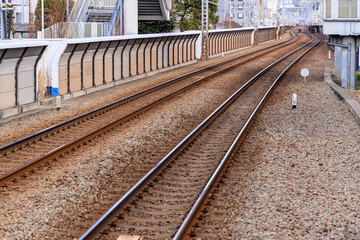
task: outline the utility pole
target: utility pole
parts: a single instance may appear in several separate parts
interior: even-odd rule
[[[224,26],[225,24],[227,12],[226,6],[227,4],[227,0],[224,0],[224,5],[223,3],[224,7],[223,5],[224,19]]]
[[[254,3],[253,8],[254,20],[255,30],[254,45],[258,45],[258,33],[259,17],[259,13],[258,0],[254,0],[253,5]]]
[[[22,3],[22,21],[21,19],[22,23],[22,28],[24,25],[24,11],[25,13],[24,6],[24,0],[22,0],[21,5]]]
[[[233,8],[230,0],[229,2],[229,27],[231,30],[232,26],[232,18]]]
[[[7,17],[6,10],[6,5],[5,0],[1,0],[1,40],[4,40],[6,37],[6,21]]]
[[[282,0],[283,5],[282,10],[283,25],[285,25],[285,0]]]
[[[8,39],[10,39],[11,31],[11,27],[13,12],[14,8],[11,0],[8,0],[8,3],[6,3],[6,0],[1,0],[1,40]],[[9,21],[9,25],[7,28],[7,11],[11,12],[10,13]],[[8,30],[8,32],[5,31]]]
[[[12,4],[12,0],[8,0],[7,11],[8,9],[10,13],[9,16],[9,20],[8,35],[8,39],[10,39],[11,31],[12,24],[13,10],[14,9]]]
[[[32,34],[31,29],[31,0],[29,0],[29,38],[31,39],[32,38],[31,35]]]
[[[69,0],[66,0],[66,7],[67,5],[66,10],[66,18],[68,22],[69,12]]]
[[[209,1],[207,0],[202,0],[202,24],[201,28],[202,44],[202,49],[201,60],[208,60],[209,58],[209,36],[208,32],[209,20]]]
[[[44,0],[41,0],[41,4],[42,16],[42,25],[41,38],[44,39]]]

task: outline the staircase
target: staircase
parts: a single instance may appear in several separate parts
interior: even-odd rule
[[[87,13],[86,22],[100,22],[105,23],[103,22],[108,22],[110,21],[113,14],[113,10],[101,10],[103,11],[95,10],[91,10],[89,9]]]
[[[163,15],[159,0],[138,0],[138,8],[139,20],[164,20],[163,17]]]
[[[85,23],[96,23],[103,24],[102,28],[104,32],[103,31],[103,36],[109,36],[113,35],[113,30],[116,22],[122,21],[122,17],[123,7],[122,5],[124,1],[134,1],[132,0],[75,0],[74,6],[69,16],[68,21],[78,26],[80,22]],[[138,20],[169,20],[170,18],[171,0],[138,0]],[[77,36],[83,36],[84,34],[80,32]]]

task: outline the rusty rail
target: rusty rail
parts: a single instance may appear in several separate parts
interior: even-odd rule
[[[231,158],[235,152],[240,142],[251,123],[254,119],[256,115],[264,104],[277,84],[292,65],[294,64],[308,52],[313,48],[321,41],[319,37],[319,41],[310,48],[303,53],[290,64],[288,66],[277,78],[267,91],[263,97],[260,101],[255,109],[248,119],[243,127],[221,161],[214,173],[200,195],[177,232],[172,240],[178,240],[187,238],[193,226],[201,212],[201,211],[208,200],[210,194],[215,187],[216,182],[217,183]],[[280,59],[277,61],[281,61],[290,54],[301,49],[309,44],[309,42]],[[311,41],[314,41],[313,35]]]
[[[15,169],[0,176],[0,185],[3,186],[12,181],[16,181],[16,179],[22,176],[26,176],[25,172],[34,172],[35,168],[40,166],[45,162],[56,161],[65,154],[75,150],[95,138],[109,131],[115,127],[146,111],[156,105],[161,103],[174,96],[198,84],[202,81],[206,80],[237,67],[239,64],[243,64],[245,62],[240,62],[222,70],[214,73],[196,82],[170,94],[148,105],[138,109],[130,113],[123,117],[104,125],[97,129],[92,131],[49,152],[44,155],[33,160],[25,164],[20,166]],[[293,39],[293,34],[291,38],[283,42],[272,45],[268,47],[256,50],[227,60],[192,72],[152,87],[134,94],[94,110],[58,124],[4,146],[0,148],[0,153],[6,156],[6,152],[15,150],[16,148],[20,149],[31,141],[39,141],[45,136],[62,128],[63,129],[69,126],[74,126],[84,120],[95,117],[122,105],[148,94],[159,90],[194,75],[199,74],[234,61],[249,55],[263,51],[262,55],[270,52],[272,48],[286,43]]]
[[[137,194],[154,179],[154,177],[162,171],[166,166],[170,162],[190,144],[205,129],[235,101],[237,97],[261,76],[263,75],[273,67],[278,64],[290,55],[298,51],[309,44],[314,40],[312,36],[312,40],[291,52],[273,63],[261,71],[248,81],[232,95],[210,115],[172,150],[152,169],[117,202],[90,228],[79,238],[80,240],[93,239],[106,228],[109,223],[116,219],[120,211],[128,206]],[[212,182],[208,183],[196,203],[195,210],[191,210],[190,215],[187,216],[185,221],[174,238],[175,239],[183,239],[187,234],[192,225],[193,220],[198,216],[198,211],[211,191],[218,176],[219,176],[226,165],[227,160],[223,160],[211,178]],[[235,141],[231,146],[224,158],[229,158],[235,150],[240,138],[241,138],[253,119],[255,114],[262,105],[273,88],[281,77],[293,63],[292,63],[278,78],[265,95],[239,134]]]

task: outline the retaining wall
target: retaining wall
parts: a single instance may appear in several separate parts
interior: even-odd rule
[[[195,60],[195,43],[199,36],[198,32],[191,33],[171,34],[143,35],[109,38],[89,39],[87,43],[82,40],[71,40],[67,41],[67,46],[60,59],[59,66],[59,94],[62,95],[79,91],[89,89],[128,78],[141,75],[158,70],[181,64],[190,62]]]
[[[47,45],[47,42],[34,41],[28,40],[30,41],[5,41],[0,44],[0,118],[23,112],[25,108],[33,108],[29,105],[37,102],[37,65]]]
[[[23,40],[3,41],[0,46],[0,118],[21,112],[30,104],[37,104],[37,95],[39,88],[37,77],[41,72],[48,84],[49,93],[53,96],[61,95],[63,99],[75,97],[116,85],[132,80],[192,63],[201,57],[201,31],[190,31],[183,33],[153,34],[95,38],[73,39],[52,39],[47,41]],[[254,28],[229,29],[225,30],[210,30],[209,35],[209,53],[211,57],[227,52],[246,47],[252,46],[256,41],[260,43],[276,39],[276,27],[261,27],[256,33]]]

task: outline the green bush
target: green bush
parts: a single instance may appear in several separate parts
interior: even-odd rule
[[[360,72],[356,72],[356,81],[360,81]]]
[[[355,79],[355,90],[360,90],[360,72],[356,72]]]

